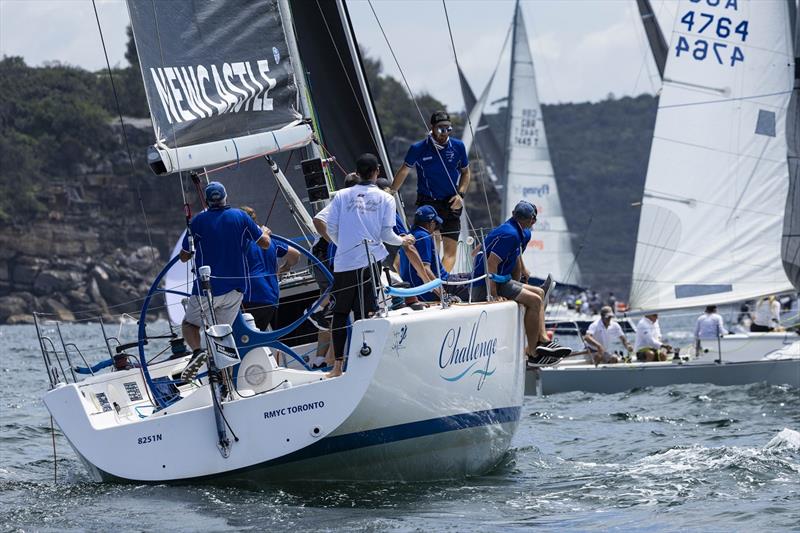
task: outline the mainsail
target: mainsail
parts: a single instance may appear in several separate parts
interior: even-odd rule
[[[228,138],[232,156],[201,165],[211,173],[209,177],[223,182],[234,205],[249,204],[275,233],[300,240],[308,237],[311,206],[305,197],[305,183],[299,164],[302,159],[318,156],[331,159],[328,168],[331,189],[342,182],[346,172],[353,171],[359,154],[372,151],[378,155],[386,172],[392,172],[347,10],[342,0],[308,2],[301,0],[218,0],[214,2],[175,1],[168,4],[139,0],[129,0],[129,8],[157,139],[156,150],[168,157],[183,154],[168,150],[191,143],[203,150],[218,140]],[[193,72],[213,72],[214,64],[223,75],[220,91],[234,91],[224,76],[224,64],[243,63],[250,57],[250,71],[261,61],[259,51],[268,51],[269,74],[276,84],[260,95],[262,110],[252,109],[255,104],[243,102],[238,112],[234,106],[223,116],[214,115],[178,123],[161,101],[150,70],[170,68],[191,80]],[[193,278],[183,263],[169,272],[167,287],[183,291]],[[176,295],[167,295],[171,320],[180,321],[183,312]],[[250,157],[235,150],[253,139],[262,139],[268,138]],[[303,131],[303,142],[283,144],[287,131]],[[270,162],[259,156],[268,153],[281,172],[272,173]],[[191,161],[180,159],[180,166],[171,170],[182,170],[192,166]],[[265,97],[272,98],[272,111],[263,111]],[[173,105],[187,93],[170,93]],[[313,123],[317,143],[310,145],[312,129],[308,123]],[[205,89],[209,100],[214,98],[210,84]],[[236,76],[231,83],[244,80]]]
[[[631,307],[639,309],[668,309],[737,301],[792,289],[780,261],[781,233],[788,181],[786,129],[787,108],[792,88],[794,63],[787,0],[701,2],[684,0],[679,4],[678,17],[673,30],[649,162],[638,234],[631,292]]]
[[[794,59],[795,63],[794,78],[794,88],[788,110],[786,130],[788,149],[789,187],[785,210],[782,244],[782,257],[785,273],[796,289],[800,290],[800,10],[790,1],[790,14],[794,7]]]
[[[559,282],[576,285],[581,283],[579,269],[572,250],[571,237],[563,214],[548,148],[537,87],[532,56],[529,46],[527,33],[520,5],[517,3],[514,17],[509,94],[509,120],[506,142],[506,184],[503,209],[503,214],[508,217],[518,201],[524,199],[536,205],[539,211],[538,220],[533,230],[533,236],[523,257],[528,268],[534,276],[542,279],[550,274]]]

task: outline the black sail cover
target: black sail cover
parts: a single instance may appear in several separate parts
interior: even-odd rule
[[[789,187],[784,217],[784,223],[782,239],[782,262],[788,278],[797,290],[800,290],[800,12],[790,4],[790,17],[794,13],[794,50],[795,54],[794,87],[787,114],[787,138],[789,177]]]
[[[127,0],[142,73],[157,139],[171,149],[279,129],[296,120],[297,94],[292,67],[277,0],[220,0],[214,1],[180,0],[159,1],[147,0]]]

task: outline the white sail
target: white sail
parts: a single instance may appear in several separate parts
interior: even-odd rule
[[[526,266],[535,277],[543,278],[550,274],[559,282],[580,285],[580,274],[572,249],[571,239],[563,213],[549,153],[536,83],[533,61],[520,5],[517,3],[513,30],[511,71],[509,95],[509,128],[506,146],[507,152],[507,184],[503,209],[504,217],[509,217],[514,206],[520,200],[525,199],[536,205],[539,212],[538,220],[533,229],[533,236],[523,256]]]
[[[780,262],[780,241],[788,181],[786,130],[786,112],[791,92],[794,67],[787,0],[695,0],[681,1],[673,32],[653,139],[640,218],[630,300],[634,309],[668,309],[737,301],[791,289]]]

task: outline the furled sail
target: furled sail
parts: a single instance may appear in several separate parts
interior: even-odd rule
[[[794,6],[794,88],[787,114],[787,128],[786,132],[788,149],[789,186],[785,210],[782,244],[782,257],[785,273],[796,289],[800,290],[800,11],[790,1],[790,16]]]
[[[786,130],[787,108],[792,88],[794,63],[786,0],[744,0],[721,2],[686,0],[680,2],[672,37],[650,155],[638,233],[631,292],[631,306],[638,309],[670,309],[736,301],[792,289],[780,261],[781,235],[788,182]]]
[[[539,211],[538,221],[533,229],[533,236],[523,257],[527,267],[534,276],[542,279],[550,274],[559,282],[576,285],[581,285],[580,274],[572,249],[571,237],[562,210],[547,143],[537,87],[532,56],[529,46],[527,33],[520,6],[517,2],[514,19],[509,96],[509,123],[506,142],[506,161],[507,177],[503,210],[503,214],[508,217],[519,200],[525,199],[536,205]]]
[[[311,127],[299,120],[296,83],[277,0],[226,0],[217,2],[128,0],[128,6],[157,142],[148,154],[148,161],[156,173],[162,174],[242,160],[260,154],[279,152],[311,142]]]

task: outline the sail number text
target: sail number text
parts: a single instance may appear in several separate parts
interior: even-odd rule
[[[137,444],[141,445],[156,442],[162,440],[162,434],[156,434],[154,435],[150,435],[138,437]]]
[[[690,57],[695,60],[700,61],[710,60],[722,65],[733,67],[738,62],[743,62],[745,58],[742,48],[738,45],[747,41],[749,20],[737,20],[727,15],[738,10],[738,0],[689,0],[693,4],[697,4],[697,8],[716,8],[723,11],[722,15],[708,12],[691,10],[685,12],[680,18],[679,32],[705,37],[696,39],[679,34],[675,48],[676,57]]]

